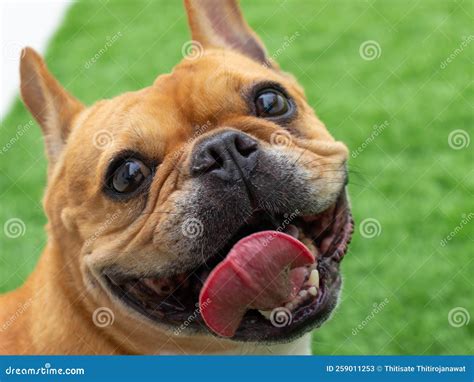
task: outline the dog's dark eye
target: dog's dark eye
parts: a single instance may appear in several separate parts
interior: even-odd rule
[[[257,116],[264,118],[269,118],[282,116],[286,114],[290,111],[291,107],[290,102],[286,96],[277,90],[273,89],[264,89],[257,94],[255,101],[256,112]]]
[[[115,192],[123,194],[130,193],[138,189],[138,188],[147,178],[151,173],[151,171],[144,163],[137,159],[129,159],[125,161],[114,171],[110,180],[110,186]]]

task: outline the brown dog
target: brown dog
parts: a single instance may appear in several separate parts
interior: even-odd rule
[[[48,183],[44,204],[48,220],[48,244],[33,274],[22,288],[0,297],[0,354],[151,354],[248,353],[309,354],[309,331],[325,322],[336,305],[341,283],[339,265],[352,233],[352,222],[345,194],[347,149],[344,144],[335,141],[307,103],[302,88],[269,58],[262,44],[243,19],[235,1],[187,0],[185,4],[193,39],[192,52],[169,74],[159,76],[152,86],[86,107],[66,92],[48,71],[40,56],[29,47],[24,50],[21,65],[21,93],[25,104],[42,128],[49,162]]]

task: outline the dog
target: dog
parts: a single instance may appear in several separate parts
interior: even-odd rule
[[[244,20],[235,0],[184,0],[192,37],[189,54],[168,74],[160,75],[150,87],[98,102],[88,108],[66,91],[48,70],[40,56],[32,48],[23,49],[20,67],[22,100],[43,131],[49,170],[44,205],[47,219],[48,242],[32,275],[21,288],[0,297],[0,354],[311,354],[310,332],[324,323],[336,307],[341,286],[340,264],[350,241],[353,225],[346,189],[348,148],[333,138],[307,102],[302,87],[269,56],[263,44]]]

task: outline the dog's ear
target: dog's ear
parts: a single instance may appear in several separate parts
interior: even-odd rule
[[[22,98],[26,106],[39,124],[43,132],[47,154],[50,166],[54,165],[65,144],[71,128],[71,122],[74,116],[81,111],[84,107],[81,103],[66,91],[48,70],[43,60],[39,54],[31,48],[27,47],[22,50],[20,67],[21,93]]]
[[[205,48],[225,48],[235,50],[263,64],[270,65],[264,45],[255,33],[249,26],[244,19],[240,11],[237,0],[184,0],[193,40],[199,42]]]

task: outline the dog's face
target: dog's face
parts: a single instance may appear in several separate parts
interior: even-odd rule
[[[293,78],[270,63],[260,42],[248,28],[234,4],[229,2],[218,13],[206,0],[186,4],[193,36],[203,47],[199,58],[186,58],[169,74],[160,76],[151,87],[102,101],[87,109],[66,93],[50,76],[34,52],[26,49],[22,64],[22,94],[25,102],[45,131],[50,159],[49,182],[45,203],[53,239],[67,248],[67,268],[78,288],[86,288],[91,299],[109,297],[117,310],[126,312],[131,321],[148,322],[158,331],[171,330],[177,335],[187,336],[197,332],[211,334],[199,313],[198,299],[206,279],[239,240],[259,231],[270,230],[285,232],[303,242],[316,258],[316,263],[304,267],[306,274],[297,296],[286,305],[291,313],[291,324],[283,326],[267,319],[255,309],[247,308],[232,339],[240,341],[274,341],[287,340],[322,324],[336,305],[341,282],[339,264],[350,238],[352,223],[345,193],[347,148],[334,140],[308,104],[301,88]],[[319,281],[315,281],[313,269],[319,271]],[[228,31],[227,23],[236,27]]]

